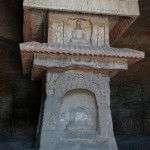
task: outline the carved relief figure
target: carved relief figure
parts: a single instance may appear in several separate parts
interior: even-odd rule
[[[87,132],[96,131],[97,117],[97,113],[95,96],[90,92],[86,90],[80,90],[82,89],[78,90],[69,91],[64,98],[61,110],[61,118],[60,122],[62,130],[64,130],[68,132]]]
[[[76,24],[76,28],[73,29],[72,33],[72,37],[70,41],[72,43],[81,44],[88,45],[89,43],[89,42],[86,38],[86,30],[81,27],[81,20],[77,20]]]
[[[105,43],[104,38],[104,27],[101,27],[97,25],[96,24],[93,30],[93,45],[96,46],[104,46],[104,41]]]
[[[55,27],[54,31],[55,35],[54,33],[54,42],[58,44],[63,44],[63,22],[55,24],[54,25],[54,29]]]
[[[102,27],[97,26],[97,46],[103,46],[104,44],[104,28]]]

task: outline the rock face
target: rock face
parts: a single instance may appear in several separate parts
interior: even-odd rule
[[[36,116],[35,113],[36,111],[36,105],[34,105],[34,102],[37,103],[38,102],[38,98],[33,100],[35,100],[33,103],[31,96],[32,98],[32,93],[30,93],[31,89],[33,85],[31,87],[28,77],[23,76],[22,73],[20,56],[19,51],[18,42],[13,42],[12,40],[8,40],[0,38],[0,150],[11,149],[9,150],[14,149],[15,150],[23,148],[32,148],[34,143],[35,134],[36,126],[36,119],[32,120]],[[33,109],[32,106],[33,105],[35,106]]]
[[[130,134],[130,136],[122,136],[122,138],[118,135],[118,144],[121,149],[134,149],[132,148],[139,149],[149,149],[150,145],[148,141],[150,141],[150,99],[150,90],[149,86],[150,78],[149,76],[150,72],[148,68],[150,67],[150,56],[148,50],[150,46],[149,39],[150,41],[150,31],[148,27],[150,24],[149,17],[148,15],[150,11],[150,4],[149,0],[139,1],[141,15],[137,20],[128,30],[117,43],[114,44],[115,47],[127,47],[136,49],[141,50],[146,52],[146,58],[139,62],[134,65],[130,66],[128,71],[121,72],[111,80],[111,98],[112,102],[111,106],[113,114],[114,129],[116,134]],[[131,136],[138,133],[137,137]],[[141,136],[142,133],[147,135]]]
[[[18,0],[3,0],[0,4],[1,15],[0,16],[0,65],[0,150],[9,150],[32,149],[34,146],[36,127],[39,109],[40,100],[41,82],[30,82],[30,77],[22,76],[21,59],[19,52],[18,42],[22,40],[22,1]],[[146,150],[150,149],[149,140],[150,142],[150,97],[150,69],[149,71],[150,63],[150,55],[149,51],[150,43],[150,28],[149,30],[150,23],[149,19],[150,5],[150,0],[139,0],[141,15],[139,18],[129,29],[123,36],[114,46],[117,47],[125,47],[145,51],[146,53],[146,59],[130,67],[128,71],[122,72],[120,73],[111,80],[111,105],[115,132],[118,144],[120,150],[134,149],[139,150]]]
[[[22,21],[23,21],[22,17],[23,13],[22,8],[22,4],[23,0],[2,0],[0,4],[0,10],[1,14],[0,19],[0,36],[5,38],[7,39],[11,39],[17,41],[21,41],[22,39],[23,30],[22,25],[23,24]]]
[[[150,47],[150,42],[149,44],[150,36],[150,30],[146,28],[149,26],[150,22],[146,21],[149,17],[147,15],[150,10],[149,6],[150,2],[146,0],[143,2],[140,1],[141,16],[137,20],[129,29],[118,42],[113,45],[116,47],[128,47],[141,50],[146,52],[146,58],[143,60],[139,62],[134,65],[130,66],[128,71],[122,72],[120,73],[112,79],[111,84],[112,82],[112,108],[114,111],[114,118],[116,115],[115,111],[117,107],[117,111],[122,112],[122,113],[117,114],[118,118],[120,122],[116,128],[117,133],[118,132],[126,133],[145,132],[150,132],[148,126],[150,126],[149,121],[149,115],[150,111],[148,107],[150,106],[149,95],[149,69],[148,69],[150,64],[149,63],[150,61],[148,48]],[[126,119],[127,117],[128,123],[126,123]],[[129,125],[127,126],[127,128],[125,124]],[[116,120],[114,120],[115,124]],[[121,110],[124,109],[124,111]],[[122,119],[122,124],[121,122]]]

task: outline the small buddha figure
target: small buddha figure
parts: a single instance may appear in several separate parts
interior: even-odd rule
[[[77,20],[76,24],[76,28],[73,29],[72,33],[72,37],[70,41],[72,43],[84,45],[88,45],[89,43],[89,42],[86,38],[87,35],[86,34],[85,28],[84,30],[81,26],[81,20]]]
[[[83,107],[82,109],[78,107],[79,108],[74,109],[70,112],[69,119],[69,121],[66,128],[67,131],[82,132],[86,130],[86,131],[91,130],[93,130],[94,127],[89,125],[89,123],[91,120],[91,118],[89,117],[91,117],[84,109]]]

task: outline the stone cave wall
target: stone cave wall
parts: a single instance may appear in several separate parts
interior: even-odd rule
[[[34,146],[35,138],[41,95],[41,82],[30,82],[30,76],[25,76],[22,74],[21,59],[19,48],[19,43],[22,42],[23,28],[23,17],[22,0],[1,0],[0,7],[0,47],[0,150],[9,150],[32,149]],[[150,149],[150,109],[150,54],[149,50],[150,44],[150,15],[149,17],[150,9],[150,0],[139,0],[141,15],[138,19],[128,30],[118,42],[112,45],[116,47],[126,47],[144,51],[146,52],[146,58],[143,60],[129,67],[129,70],[121,72],[111,79],[111,106],[115,133],[118,144],[120,150],[128,150],[133,149],[146,150]]]
[[[23,76],[22,71],[21,57],[20,55],[19,44],[24,39],[22,38],[23,32],[23,11],[22,0],[1,0],[0,6],[0,10],[1,14],[0,17],[0,150],[21,150],[22,148],[29,149],[34,147],[36,128],[38,116],[40,102],[41,84],[40,82],[30,82],[30,76]],[[39,93],[38,95],[35,93]]]
[[[150,0],[139,0],[140,11],[141,15],[139,17],[123,35],[113,46],[116,47],[124,48],[126,47],[136,49],[145,52],[145,59],[140,61],[137,63],[129,67],[128,71],[123,71],[119,73],[113,78],[111,80],[111,101],[112,101],[111,105],[114,127],[114,131],[115,131],[118,144],[121,150],[124,149],[150,149],[150,91],[150,54],[149,50],[150,46],[150,15],[149,17],[150,9]]]
[[[149,89],[150,75],[149,77],[150,70],[148,69],[150,66],[150,54],[149,50],[150,44],[150,28],[149,30],[150,24],[150,16],[148,15],[150,11],[150,2],[149,0],[145,0],[143,1],[139,1],[141,15],[140,16],[135,22],[126,32],[113,46],[122,48],[126,47],[135,49],[140,50],[145,52],[145,59],[129,67],[130,68],[126,71],[121,72],[118,74],[111,80],[112,94],[111,99],[112,97],[112,108],[114,116],[114,120],[114,124],[118,124],[115,127],[115,131],[121,133],[119,132],[126,133],[139,133],[143,132],[146,133],[150,133],[150,126],[149,122],[150,116],[150,99],[149,101],[150,95]],[[117,114],[116,110],[119,112],[119,111],[123,109],[124,109],[123,114],[121,113]],[[118,121],[116,120],[120,120],[120,123],[115,123]],[[118,119],[115,116],[118,115]],[[126,119],[128,120],[127,122],[126,124]]]

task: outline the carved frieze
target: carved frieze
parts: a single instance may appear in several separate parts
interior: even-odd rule
[[[64,13],[62,14],[58,12],[53,12],[49,11],[49,23],[48,38],[48,42],[51,43],[63,44],[68,45],[68,44],[77,45],[83,45],[87,46],[89,45],[96,46],[100,46],[109,45],[108,26],[108,18],[103,16],[95,16],[82,14]]]
[[[47,74],[47,81],[46,83],[47,95],[58,95],[60,96],[70,90],[77,89],[86,89],[93,92],[95,95],[96,96],[98,105],[99,105],[104,102],[104,103],[106,102],[107,103],[106,95],[108,94],[109,96],[109,87],[106,88],[108,89],[104,89],[105,85],[106,87],[108,82],[109,84],[109,77],[101,75],[102,74],[97,74],[89,72],[71,71],[67,71],[69,72],[59,73],[51,73]]]
[[[76,65],[77,66],[89,67],[90,70],[90,68],[101,69],[128,69],[127,60],[123,58],[119,58],[101,57],[83,56],[76,56],[66,55],[46,54],[48,55],[42,54],[34,54],[34,65],[46,67],[48,68],[59,67],[59,68],[72,66]]]

